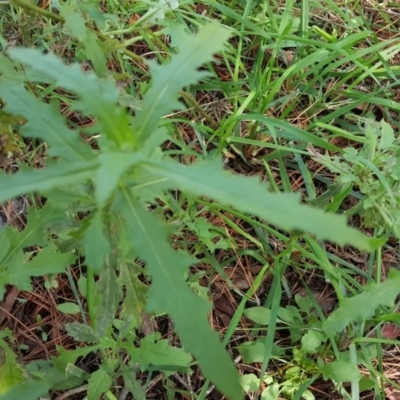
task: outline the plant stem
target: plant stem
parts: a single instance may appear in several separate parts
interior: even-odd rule
[[[199,104],[194,98],[193,96],[186,92],[182,90],[181,89],[180,94],[181,96],[200,113],[202,117],[206,119],[209,124],[214,128],[218,127],[218,122],[213,119],[209,114],[205,112]]]
[[[30,3],[23,0],[10,0],[10,4],[12,4],[16,6],[18,6],[24,9],[49,18],[55,21],[60,22],[64,22],[64,18],[59,15],[43,9],[35,5]]]

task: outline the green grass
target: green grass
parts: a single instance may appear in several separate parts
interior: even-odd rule
[[[51,156],[66,159],[59,169],[47,168],[41,178],[0,178],[10,183],[0,197],[5,200],[29,191],[44,190],[30,198],[34,209],[17,246],[17,234],[5,229],[13,245],[43,273],[32,270],[33,285],[22,286],[18,298],[5,298],[6,322],[0,338],[6,366],[17,373],[0,379],[0,399],[6,399],[9,386],[15,386],[9,397],[35,392],[41,379],[48,383],[53,399],[83,387],[90,398],[153,398],[212,399],[214,374],[201,371],[214,354],[196,354],[179,317],[173,317],[174,307],[167,309],[177,326],[161,311],[142,315],[149,296],[150,275],[143,261],[171,269],[166,260],[155,256],[158,251],[170,252],[164,245],[162,224],[157,233],[149,234],[157,218],[169,223],[172,247],[193,257],[192,268],[185,259],[180,272],[197,298],[215,303],[209,319],[236,364],[247,399],[385,398],[385,391],[400,390],[400,383],[390,366],[398,362],[399,334],[388,334],[388,328],[399,325],[396,299],[399,276],[391,270],[399,262],[398,167],[398,77],[400,70],[396,3],[384,10],[377,2],[349,1],[223,1],[183,2],[160,15],[156,3],[133,3],[108,0],[98,4],[68,1],[62,13],[14,0],[0,3],[0,79],[15,79],[14,66],[7,65],[7,49],[16,45],[56,54],[67,63],[82,63],[82,68],[93,69],[104,83],[108,76],[118,82],[120,105],[127,110],[127,123],[140,138],[150,137],[147,149],[160,144],[153,132],[160,124],[167,132],[162,142],[163,154],[193,169],[143,162],[145,172],[135,184],[138,192],[158,179],[176,184],[143,194],[152,201],[150,214],[142,211],[124,180],[118,187],[125,202],[113,203],[109,198],[110,189],[104,185],[103,197],[91,197],[93,193],[75,182],[78,172],[89,179],[94,172],[79,170],[81,164],[70,164],[67,153],[47,153],[56,146],[41,131],[38,138],[21,136],[27,111],[18,123],[0,125],[1,133],[10,135],[2,170],[13,173],[22,166],[43,168]],[[112,169],[124,161],[120,153],[108,155],[110,143],[97,135],[113,130],[119,152],[139,146],[124,130],[124,122],[107,119],[111,108],[96,108],[96,98],[82,109],[71,88],[56,83],[45,71],[37,72],[27,61],[18,75],[34,98],[52,105],[98,154],[105,154],[106,179],[118,180],[123,173]],[[223,159],[224,169],[267,182],[271,194],[301,193],[302,203],[348,217],[350,225],[377,239],[371,252],[333,244],[309,233],[319,222],[296,215],[261,212],[262,207],[275,205],[242,180],[223,181],[213,168],[191,166],[196,158],[209,162]],[[152,74],[161,80],[150,82],[149,59],[168,68],[184,46],[188,36],[212,21],[218,21],[231,33],[228,41],[211,62],[206,56],[200,70],[208,74],[178,90],[185,109],[155,102],[152,87],[165,88],[173,81],[154,68]],[[47,218],[44,196],[68,209],[69,220],[55,213],[48,229],[58,236],[47,249],[34,225]],[[117,206],[142,232],[115,219],[109,226],[106,239],[89,248],[89,237],[101,231]],[[46,174],[62,172],[70,167],[68,186],[54,194],[44,182]],[[102,272],[91,269],[89,262],[97,261],[108,245],[124,254],[121,259],[110,251],[108,263],[119,267]],[[100,329],[90,321],[101,319],[96,308],[102,303],[114,328]],[[67,373],[69,385],[60,385],[60,376],[51,377],[45,360],[50,355],[56,365],[52,374]],[[134,249],[116,239],[119,228],[142,245]],[[153,283],[168,304],[169,300],[163,291],[172,288],[166,272],[164,288],[153,274]],[[334,227],[326,224],[326,236],[344,244],[344,240]],[[65,259],[80,248],[82,255],[65,270]],[[141,347],[166,355],[158,365]],[[25,335],[38,337],[33,357]],[[305,232],[287,227],[301,217]],[[63,249],[62,260],[52,259],[54,248]],[[181,340],[196,357],[196,362],[181,348]],[[2,285],[19,282],[6,277],[4,264]],[[123,295],[129,291],[131,311]],[[24,381],[20,368],[33,379]],[[79,196],[68,191],[76,186]],[[16,392],[19,384],[28,391]],[[163,17],[156,25],[154,15]],[[15,353],[23,353],[17,362]],[[210,49],[214,38],[208,37]]]

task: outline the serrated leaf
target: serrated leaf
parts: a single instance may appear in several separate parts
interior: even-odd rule
[[[91,61],[96,72],[101,76],[105,75],[106,69],[106,63],[107,61],[99,44],[96,34],[91,30],[86,28],[85,21],[81,13],[70,8],[69,6],[64,5],[60,7],[60,13],[64,19],[64,26],[70,30],[73,36],[75,36],[84,47],[84,51],[87,58]]]
[[[85,21],[82,16],[82,14],[72,9],[66,5],[61,5],[59,8],[60,15],[64,18],[64,27],[70,30],[71,34],[77,38],[80,41],[84,40],[87,32],[87,27],[86,29]]]
[[[64,118],[56,105],[46,104],[40,101],[27,91],[22,84],[18,84],[14,82],[0,81],[0,96],[6,103],[5,111],[17,115],[24,117],[27,121],[20,130],[24,137],[38,137],[46,141],[49,146],[48,155],[58,157],[70,161],[81,161],[87,159],[93,158],[93,152],[91,148],[81,140],[77,131],[67,128]]]
[[[167,312],[174,321],[176,330],[182,340],[185,349],[193,354],[197,359],[205,376],[211,379],[220,390],[233,400],[242,400],[241,388],[238,382],[238,374],[230,358],[223,348],[216,333],[212,331],[208,322],[207,315],[211,308],[209,303],[195,295],[184,281],[184,273],[192,261],[190,257],[178,253],[171,248],[167,241],[168,230],[132,196],[130,192],[124,191],[114,207],[122,212],[127,222],[127,234],[138,257],[147,261],[152,280],[147,307],[148,312]]]
[[[4,234],[7,234],[12,246],[9,256],[14,251],[20,250],[25,247],[29,247],[34,245],[41,246],[47,245],[48,241],[48,236],[46,230],[58,224],[63,223],[66,219],[65,213],[54,205],[46,203],[42,208],[38,209],[32,208],[28,208],[27,217],[27,223],[22,232],[10,227],[1,232],[0,237]]]
[[[135,378],[134,374],[128,373],[124,373],[123,375],[125,386],[127,389],[132,395],[135,400],[146,400],[146,394],[145,390],[141,385],[141,383],[137,380]]]
[[[230,36],[230,32],[217,23],[212,23],[200,29],[196,35],[192,36],[186,35],[186,39],[181,41],[181,46],[179,53],[171,57],[171,61],[166,65],[161,66],[153,62],[148,62],[153,79],[151,88],[148,93],[144,96],[141,109],[137,113],[134,126],[139,136],[143,139],[151,135],[158,126],[160,118],[167,114],[172,110],[182,108],[182,104],[178,102],[177,98],[179,90],[186,86],[196,82],[206,74],[197,70],[203,64],[212,60],[212,55],[217,52],[223,49],[223,45]]]
[[[23,168],[17,173],[10,175],[0,174],[0,183],[2,190],[0,193],[0,203],[17,196],[37,191],[48,191],[56,187],[60,187],[66,185],[75,184],[79,182],[93,177],[93,173],[97,165],[95,161],[88,161],[88,162],[61,164],[54,164],[45,169],[36,170]]]
[[[12,263],[12,267],[7,270],[6,280],[4,283],[3,278],[0,281],[0,285],[8,284],[17,286],[21,290],[28,291],[32,290],[30,277],[42,276],[48,274],[56,274],[62,272],[64,272],[66,267],[74,262],[77,257],[72,254],[67,254],[59,253],[55,245],[52,244],[42,249],[32,260],[23,260],[26,262],[19,262],[15,261]]]
[[[46,77],[42,74],[32,70],[30,67],[25,68],[22,70],[15,65],[10,59],[5,57],[4,55],[0,54],[0,70],[1,74],[0,81],[12,81],[18,83],[27,81],[36,82],[49,83],[47,84],[53,83],[53,80]]]
[[[96,212],[90,217],[88,226],[85,230],[83,239],[83,243],[85,258],[85,262],[89,268],[93,268],[93,271],[98,272],[102,270],[104,266],[106,256],[110,253],[110,245],[104,233],[105,226],[103,221],[101,212]]]
[[[376,309],[380,306],[388,306],[392,305],[396,297],[400,292],[400,271],[391,268],[386,281],[379,283],[371,283],[367,284],[362,293],[350,298],[346,298],[340,303],[340,307],[332,313],[322,325],[323,330],[330,335],[341,331],[349,324],[354,321],[362,322],[373,316]]]
[[[17,361],[17,355],[14,353],[3,339],[0,339],[0,346],[1,350],[0,355],[0,395],[8,392],[12,389],[21,385],[24,381],[24,374],[21,365]]]
[[[147,300],[147,286],[145,285],[139,280],[138,275],[140,271],[136,272],[133,270],[133,266],[129,266],[122,262],[121,261],[118,281],[121,287],[125,286],[125,295],[120,314],[120,318],[128,318],[132,319],[136,328],[139,328],[142,322],[142,313],[144,312]]]
[[[91,327],[86,324],[75,322],[70,323],[66,323],[65,326],[67,332],[74,340],[84,342],[90,344],[98,343],[99,338]]]
[[[106,265],[106,268],[101,272],[98,285],[96,289],[97,291],[98,304],[96,308],[96,317],[95,332],[100,337],[104,336],[109,326],[111,326],[121,298],[121,290],[118,284],[114,269],[112,265]]]
[[[294,231],[309,232],[321,240],[329,240],[342,245],[348,244],[364,249],[371,249],[371,239],[357,230],[348,226],[344,216],[326,213],[319,209],[314,209],[300,203],[300,194],[271,193],[266,185],[261,183],[257,178],[238,176],[223,170],[220,161],[200,161],[189,166],[185,166],[173,161],[166,161],[148,160],[143,167],[154,176],[169,179],[170,188],[177,189],[201,196],[207,196],[222,203],[231,205],[243,212],[247,212],[265,219],[270,223],[288,231]]]
[[[86,357],[89,353],[95,353],[99,348],[99,346],[87,346],[79,348],[72,350],[65,350],[62,346],[57,346],[56,348],[59,355],[58,357],[53,357],[52,360],[56,368],[63,372],[65,372],[69,364],[75,364],[78,358],[82,357]]]
[[[337,382],[346,382],[359,381],[361,378],[361,374],[356,364],[349,363],[342,361],[334,361],[325,365],[320,369],[323,374],[324,379],[331,379]]]
[[[271,312],[270,309],[268,309],[264,307],[251,307],[253,308],[245,309],[244,311],[244,315],[251,320],[258,324],[264,325],[268,325],[269,323],[270,316]]]
[[[8,52],[11,57],[53,79],[57,85],[78,95],[81,99],[75,103],[75,107],[85,113],[94,117],[99,121],[101,125],[99,129],[112,142],[119,146],[126,146],[127,143],[136,144],[136,138],[129,126],[129,120],[126,111],[122,108],[118,108],[117,104],[119,97],[119,91],[113,80],[98,78],[93,72],[84,72],[79,64],[74,64],[67,66],[57,57],[52,54],[43,55],[40,51],[33,49],[15,48],[11,48]]]
[[[170,346],[167,339],[160,339],[162,335],[158,332],[147,336],[140,341],[140,346],[130,353],[133,363],[139,363],[142,370],[146,370],[149,365],[158,366],[164,366],[164,369],[167,369],[167,366],[177,366],[185,368],[188,368],[192,360],[192,357],[182,349],[180,348]]]
[[[90,378],[88,382],[89,386],[87,394],[88,400],[99,400],[104,393],[108,391],[112,383],[112,378],[107,372],[103,364],[100,369],[91,374]]]
[[[71,254],[60,254],[53,245],[48,247],[48,234],[46,230],[59,224],[64,222],[66,218],[65,213],[53,205],[47,203],[42,209],[36,210],[32,208],[28,209],[27,225],[21,232],[11,227],[7,227],[0,232],[0,242],[9,243],[9,249],[1,261],[0,276],[0,298],[4,297],[4,284],[15,284],[29,290],[30,286],[30,276],[40,276],[49,273],[63,271],[66,266],[74,261],[75,257]],[[32,260],[28,262],[28,256],[24,252],[24,248],[29,247],[34,245],[44,247],[42,251],[38,254]]]
[[[107,70],[106,66],[107,64],[107,60],[104,54],[103,49],[100,45],[97,35],[92,30],[88,30],[86,37],[82,40],[82,44],[84,48],[84,52],[86,56],[92,63],[94,69],[99,76],[104,76],[107,74]]]
[[[52,360],[37,360],[30,363],[26,365],[26,369],[29,374],[35,378],[39,380],[47,382],[51,386],[52,390],[67,390],[73,388],[77,386],[81,383],[81,380],[73,379],[66,380],[65,372],[60,370],[54,366]]]

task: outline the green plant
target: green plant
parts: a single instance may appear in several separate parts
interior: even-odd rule
[[[369,358],[376,357],[376,348],[371,346],[366,348],[357,345],[353,342],[361,342],[366,334],[362,328],[374,317],[378,322],[380,315],[386,315],[385,305],[393,307],[400,285],[400,272],[394,269],[389,272],[388,278],[385,282],[367,285],[362,292],[352,297],[343,298],[340,302],[340,306],[325,319],[316,300],[296,295],[296,306],[279,307],[276,320],[277,329],[288,329],[291,346],[286,348],[274,345],[270,354],[278,366],[275,376],[264,375],[263,381],[268,385],[261,394],[261,398],[278,399],[279,393],[283,393],[288,399],[314,399],[313,395],[308,389],[311,384],[319,378],[332,381],[340,393],[346,398],[350,398],[342,383],[349,381],[357,394],[360,388],[370,388],[372,380],[360,374],[359,365],[370,368]],[[261,337],[256,340],[242,343],[238,348],[246,364],[263,363],[267,349],[267,337]],[[268,327],[271,317],[271,310],[265,307],[253,307],[244,310],[244,315],[260,327]],[[260,383],[260,377],[247,376],[244,387],[258,390],[260,384],[254,385],[255,380]],[[287,352],[292,353],[288,358]]]
[[[377,122],[370,119],[360,119],[365,122],[361,130],[365,136],[365,142],[360,148],[354,147],[345,148],[343,154],[331,157],[327,155],[317,155],[314,159],[336,174],[336,181],[342,188],[341,192],[354,189],[360,193],[362,197],[356,207],[347,212],[348,215],[359,214],[363,217],[363,224],[367,227],[376,228],[378,234],[389,234],[393,232],[396,237],[400,239],[400,213],[398,206],[400,199],[400,169],[399,165],[400,155],[400,139],[394,132],[392,127],[383,120]]]
[[[180,41],[179,51],[166,66],[148,62],[153,81],[133,118],[118,104],[120,94],[113,79],[83,72],[79,64],[67,66],[54,55],[42,55],[39,51],[19,48],[10,49],[8,53],[12,61],[0,55],[0,95],[5,104],[4,111],[11,115],[19,115],[26,121],[20,132],[25,138],[40,138],[48,143],[47,167],[38,171],[28,166],[13,174],[0,173],[0,202],[25,193],[34,194],[24,230],[20,232],[8,226],[1,232],[0,269],[0,296],[4,295],[6,284],[13,284],[24,290],[31,290],[30,276],[61,273],[76,262],[78,255],[84,256],[84,294],[87,300],[88,323],[67,326],[69,334],[88,345],[72,351],[59,349],[60,355],[52,360],[53,368],[46,362],[31,365],[25,385],[13,388],[8,396],[24,395],[27,400],[33,388],[37,391],[63,386],[60,377],[67,373],[66,387],[72,387],[86,380],[89,384],[88,399],[93,400],[110,391],[114,378],[122,376],[128,389],[141,391],[131,373],[140,370],[187,370],[190,366],[190,358],[186,352],[192,353],[204,373],[229,399],[242,399],[237,371],[207,320],[210,303],[197,295],[186,282],[193,259],[190,255],[173,249],[170,243],[173,226],[167,224],[157,211],[157,199],[167,190],[177,190],[190,198],[204,196],[219,203],[226,203],[243,212],[250,213],[294,234],[308,232],[319,238],[368,249],[376,245],[376,241],[347,226],[345,218],[300,204],[300,195],[272,193],[255,178],[244,178],[224,171],[219,160],[210,157],[186,166],[163,154],[162,145],[169,138],[167,130],[160,127],[161,118],[173,110],[182,108],[177,96],[182,88],[206,77],[198,68],[212,59],[212,54],[221,50],[230,32],[216,24],[210,24],[199,31],[197,35],[185,35]],[[78,130],[68,128],[56,101],[46,104],[31,94],[24,85],[25,81],[49,83],[73,96],[71,110],[95,118],[95,125],[82,131],[85,137],[97,135],[98,150],[94,150],[81,137]],[[135,346],[128,344],[137,339],[135,331],[141,327],[145,313],[152,315],[168,314],[173,320],[175,329],[180,336],[184,350],[172,347],[156,334],[143,339]],[[98,351],[103,363],[99,370],[90,375],[74,366],[77,358]],[[140,278],[143,274],[152,280],[148,291]],[[126,367],[122,354],[128,354],[131,359]],[[137,260],[146,262],[145,268],[136,264]],[[154,357],[160,351],[164,358]],[[81,308],[83,322],[87,318]]]

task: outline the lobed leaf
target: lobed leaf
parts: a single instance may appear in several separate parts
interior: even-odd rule
[[[308,206],[300,204],[300,194],[291,194],[271,193],[265,184],[261,184],[256,178],[237,176],[223,170],[219,162],[215,161],[202,161],[186,166],[173,161],[147,160],[142,167],[155,177],[168,179],[170,189],[177,189],[200,196],[206,196],[223,203],[232,205],[242,212],[247,212],[262,218],[268,222],[288,231],[308,232],[314,235],[319,239],[332,241],[342,245],[348,244],[365,249],[371,249],[373,242],[367,237],[357,230],[348,226],[344,216],[330,214],[318,209],[314,209]]]
[[[135,138],[129,126],[129,121],[126,111],[122,108],[117,107],[119,92],[113,80],[109,79],[100,79],[94,73],[82,71],[81,66],[77,64],[66,66],[59,58],[52,54],[43,55],[40,51],[33,49],[15,48],[11,48],[8,52],[11,57],[53,79],[57,85],[78,95],[80,100],[75,103],[75,107],[88,115],[95,117],[101,124],[99,130],[108,137],[109,141],[121,146],[127,143],[135,144]]]
[[[24,372],[21,365],[17,361],[17,356],[10,348],[4,340],[0,338],[1,359],[0,374],[0,395],[8,392],[12,389],[21,385],[25,381]]]
[[[32,291],[31,281],[30,277],[37,276],[42,276],[48,274],[57,274],[65,271],[65,268],[74,262],[77,257],[72,254],[67,254],[59,253],[55,245],[51,244],[43,249],[31,260],[15,260],[12,265],[12,268],[8,268],[4,277],[0,281],[0,286],[4,286],[6,284],[15,285],[21,290],[28,291]],[[4,295],[1,289],[0,291],[0,296]],[[29,258],[29,255],[25,255],[25,258]]]
[[[185,39],[180,41],[181,45],[178,54],[172,56],[171,60],[168,64],[160,66],[153,62],[148,62],[151,73],[153,77],[152,86],[148,93],[144,97],[141,108],[138,112],[135,120],[134,127],[139,137],[143,139],[153,134],[159,124],[159,120],[173,110],[183,108],[177,99],[179,91],[184,87],[198,81],[207,74],[196,70],[207,62],[212,61],[212,55],[222,49],[224,44],[231,34],[227,29],[216,23],[211,23],[199,30],[198,34],[191,36],[187,35]]]
[[[47,141],[49,148],[48,152],[49,156],[59,157],[72,162],[93,158],[93,152],[90,147],[81,140],[78,132],[69,128],[65,124],[65,120],[56,104],[46,104],[40,101],[27,91],[22,84],[11,81],[0,80],[0,96],[6,103],[5,111],[12,114],[21,116],[28,121],[21,129],[22,136],[29,137],[40,138]]]
[[[86,27],[84,17],[83,19],[82,13],[72,9],[70,5],[60,5],[60,13],[64,20],[64,26],[70,30],[73,36],[77,38],[79,42],[83,45],[85,56],[92,62],[94,69],[99,76],[104,76],[107,71],[106,65],[107,61],[101,48],[96,33]]]
[[[89,146],[84,143],[80,138],[78,132],[66,127],[64,118],[60,113],[58,107],[54,104],[46,104],[36,99],[33,95],[26,91],[22,84],[18,84],[14,82],[0,80],[0,96],[6,103],[5,111],[11,114],[19,115],[27,120],[26,124],[20,129],[23,136],[40,138],[46,140],[49,146],[48,156],[60,157],[68,161],[77,161],[91,158],[93,153]]]
[[[124,190],[113,206],[119,210],[125,218],[127,234],[138,257],[145,260],[148,264],[148,270],[152,277],[152,285],[149,292],[147,307],[147,312],[166,312],[172,317],[177,332],[182,340],[184,348],[196,357],[205,376],[213,381],[218,388],[232,400],[242,400],[241,388],[238,382],[238,374],[229,356],[224,350],[216,333],[211,330],[206,316],[210,310],[210,304],[194,294],[185,282],[184,275],[192,261],[188,255],[180,254],[173,250],[167,241],[168,231],[152,214],[148,212],[130,192]]]
[[[48,273],[55,273],[63,271],[68,264],[73,262],[75,258],[72,254],[62,254],[57,251],[56,247],[51,245],[47,247],[49,239],[46,230],[50,227],[65,224],[67,218],[64,212],[53,205],[47,204],[38,211],[32,208],[28,210],[27,224],[21,232],[11,227],[6,227],[0,233],[1,249],[0,266],[0,300],[4,295],[4,289],[6,284],[14,284],[23,289],[30,289],[30,276],[39,276]],[[29,255],[24,253],[24,248],[29,247],[34,245],[44,247],[44,249],[35,257],[28,262]],[[55,257],[53,265],[53,256]]]
[[[23,168],[18,172],[12,175],[7,175],[0,172],[0,183],[2,190],[0,193],[0,203],[17,196],[34,192],[43,192],[48,191],[57,187],[67,186],[71,184],[75,184],[93,177],[93,173],[97,167],[96,160],[64,164],[49,163],[48,168],[39,170]]]
[[[161,339],[161,334],[158,332],[147,336],[140,341],[140,346],[129,352],[131,356],[131,363],[138,363],[143,370],[147,369],[150,365],[157,366],[176,366],[188,369],[188,368],[193,358],[181,348],[170,346],[167,339]]]

